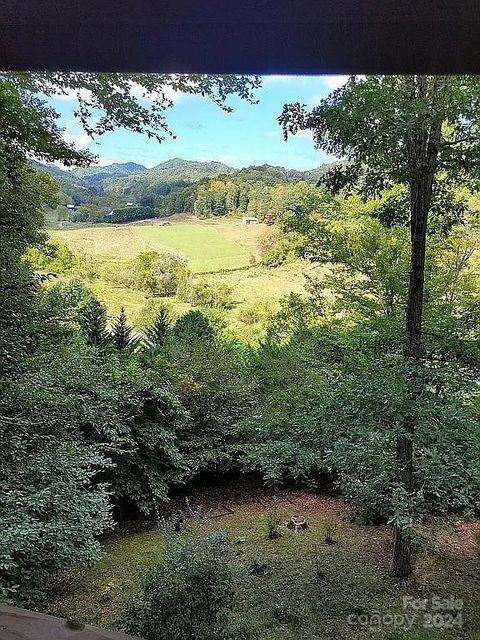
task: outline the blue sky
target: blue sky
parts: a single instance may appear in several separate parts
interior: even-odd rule
[[[72,114],[76,105],[74,97],[68,95],[52,100],[52,105],[61,115],[60,123],[65,129],[67,138],[80,148],[87,147],[98,156],[98,163],[102,165],[111,163],[132,161],[150,167],[173,157],[204,161],[217,160],[236,167],[265,163],[300,169],[309,169],[331,159],[321,151],[314,149],[311,137],[307,132],[302,132],[287,142],[283,141],[281,130],[276,120],[286,102],[300,101],[312,107],[333,89],[346,81],[345,76],[266,76],[256,94],[259,102],[253,105],[234,98],[228,102],[234,109],[234,113],[225,113],[208,99],[180,94],[173,96],[175,104],[167,113],[167,120],[177,139],[168,139],[160,144],[144,136],[120,129],[102,136],[93,143],[84,133]]]

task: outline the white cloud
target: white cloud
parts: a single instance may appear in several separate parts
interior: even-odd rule
[[[327,75],[322,77],[323,80],[328,90],[332,91],[343,85],[348,81],[349,77],[348,75]]]
[[[180,91],[175,90],[174,88],[166,84],[161,91],[165,97],[169,100],[174,103],[178,103],[180,100],[188,95]],[[138,83],[132,82],[131,85],[131,95],[138,99],[142,99],[148,101],[149,99],[148,95],[145,95],[146,93],[145,89]]]
[[[72,133],[66,132],[63,136],[68,143],[73,144],[77,148],[83,149],[87,148],[92,141],[90,137],[85,133]]]
[[[91,92],[85,89],[81,89],[77,90],[73,89],[66,89],[64,94],[58,94],[53,97],[58,100],[71,102],[77,100],[79,95],[84,100],[91,98]]]

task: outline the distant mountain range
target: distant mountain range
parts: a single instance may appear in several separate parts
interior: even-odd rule
[[[335,163],[327,163],[308,171],[303,171],[265,164],[237,169],[220,162],[203,162],[174,158],[148,169],[134,162],[65,170],[53,165],[32,161],[33,166],[50,174],[58,183],[58,207],[48,214],[53,221],[96,222],[103,220],[106,212],[122,210],[136,211],[142,215],[164,217],[177,213],[191,213],[203,207],[205,215],[224,215],[237,209],[243,211],[253,202],[252,206],[264,207],[274,188],[279,185],[290,185],[303,181],[315,184]]]
[[[141,174],[147,171],[145,166],[132,162],[128,162],[120,164],[116,163],[104,166],[92,166],[84,168],[74,168],[68,172],[76,178],[80,178],[86,186],[99,187],[103,185],[104,180],[125,177],[134,174]]]
[[[189,183],[208,178],[228,175],[241,172],[252,173],[257,171],[260,175],[268,173],[288,182],[292,182],[300,180],[317,181],[334,163],[327,163],[308,171],[293,170],[282,167],[267,165],[253,166],[242,169],[236,169],[223,163],[213,161],[207,162],[187,160],[179,158],[173,158],[148,169],[144,166],[133,162],[121,163],[116,163],[104,166],[94,166],[64,170],[54,165],[41,163],[34,160],[31,161],[35,168],[48,173],[61,182],[67,182],[78,187],[102,189],[106,184],[113,192],[129,186],[132,181],[137,184],[142,182],[146,187],[163,182],[184,181]]]
[[[36,170],[45,172],[52,176],[52,177],[69,180],[72,180],[72,176],[71,172],[62,169],[52,164],[41,163],[33,159],[29,161]]]
[[[223,163],[214,161],[196,161],[186,160],[179,158],[174,158],[159,164],[147,170],[147,174],[153,176],[157,179],[172,180],[183,180],[194,181],[206,178],[214,177],[218,175],[235,173],[236,169]]]

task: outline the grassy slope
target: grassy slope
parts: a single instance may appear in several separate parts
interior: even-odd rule
[[[222,235],[216,227],[197,224],[188,225],[173,225],[169,227],[149,226],[136,226],[132,231],[154,250],[172,250],[189,258],[190,269],[194,272],[207,272],[248,267],[250,255],[247,250],[240,244],[236,243]]]
[[[134,226],[118,226],[96,225],[94,226],[50,230],[50,236],[65,244],[78,254],[87,254],[98,260],[109,260],[121,258],[127,259],[132,258],[142,251],[150,251],[151,247],[133,233]]]
[[[274,494],[244,486],[238,482],[234,494],[231,489],[204,490],[191,498],[191,505],[213,506],[215,512],[221,512],[223,503],[234,509],[233,515],[215,518],[207,528],[228,530],[232,541],[231,561],[241,575],[235,606],[235,617],[257,624],[262,639],[283,640],[297,639],[342,640],[375,638],[383,640],[431,640],[439,638],[479,639],[480,635],[480,612],[478,600],[478,564],[471,541],[471,528],[460,533],[460,538],[449,536],[419,559],[414,583],[402,584],[388,578],[387,571],[391,534],[387,526],[363,526],[349,523],[348,510],[340,500],[299,492],[280,492]],[[64,593],[48,606],[49,612],[108,627],[114,625],[128,597],[136,590],[141,574],[161,557],[163,542],[161,534],[155,528],[118,537],[106,543],[104,558],[92,569],[75,571],[63,579]],[[464,600],[464,628],[450,633],[423,629],[419,622],[412,631],[393,631],[391,627],[369,628],[348,625],[348,615],[379,611],[383,614],[402,612],[402,595],[447,597],[453,595]],[[292,534],[286,530],[279,540],[266,540],[266,515],[275,508],[284,521],[297,511],[308,517],[309,529],[303,534]],[[334,545],[325,544],[325,526],[328,521],[333,525]],[[249,570],[255,560],[265,565],[264,572],[253,576]],[[319,577],[316,571],[316,558],[323,575]]]
[[[275,311],[279,306],[279,300],[290,292],[302,293],[304,289],[304,272],[309,271],[309,265],[299,262],[294,264],[285,265],[275,269],[257,266],[245,270],[222,273],[205,274],[200,277],[212,283],[224,283],[233,289],[234,307],[226,312],[230,323],[237,328],[242,329],[242,323],[237,320],[237,316],[242,306],[252,304],[261,300],[267,301]],[[117,315],[123,305],[131,322],[136,323],[142,314],[142,310],[148,302],[148,297],[146,293],[139,291],[135,291],[116,286],[104,280],[96,279],[87,282],[89,286],[98,298],[106,303],[109,315]],[[190,305],[178,302],[175,298],[153,298],[153,305],[158,306],[164,302],[178,315],[189,309]]]
[[[274,311],[278,306],[278,301],[290,292],[302,292],[304,288],[304,271],[311,271],[311,266],[300,262],[272,269],[258,265],[249,267],[251,255],[258,259],[258,238],[266,231],[263,225],[245,226],[238,221],[220,220],[199,221],[191,216],[173,216],[171,227],[161,227],[149,224],[81,227],[51,231],[51,236],[68,245],[75,253],[92,256],[98,265],[126,261],[144,251],[171,249],[190,257],[190,267],[196,272],[214,271],[200,276],[212,283],[223,282],[233,289],[234,307],[227,312],[228,323],[241,337],[248,338],[256,335],[258,327],[248,327],[237,319],[241,307],[262,300],[268,301]],[[92,290],[107,306],[109,314],[116,315],[123,305],[131,322],[141,324],[145,316],[143,309],[149,301],[143,292],[127,290],[100,278],[87,282]],[[180,315],[190,307],[173,299],[167,301],[175,314]],[[151,304],[154,310],[163,301],[156,297]]]
[[[131,258],[143,251],[174,251],[188,258],[190,270],[197,273],[242,268],[248,266],[251,253],[240,243],[223,234],[220,227],[199,223],[188,223],[163,227],[156,225],[93,226],[76,229],[51,230],[51,236],[68,245],[75,253],[88,254],[99,260],[126,259]]]

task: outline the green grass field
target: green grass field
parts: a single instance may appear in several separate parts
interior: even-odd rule
[[[188,258],[191,271],[195,273],[210,272],[243,268],[249,265],[251,251],[239,241],[222,232],[224,226],[198,223],[174,224],[164,227],[153,225],[96,226],[50,231],[51,237],[57,239],[67,245],[76,253],[90,255],[98,260],[126,259],[131,258],[143,251],[173,251]],[[238,230],[245,236],[255,236],[256,229],[249,234],[250,229]]]
[[[158,227],[138,226],[133,229],[133,233],[139,237],[154,250],[160,251],[165,250],[171,250],[189,258],[190,269],[194,272],[211,272],[236,269],[248,266],[250,257],[249,252],[241,245],[225,237],[217,227],[190,223],[189,225],[175,225],[168,227]]]
[[[259,261],[258,240],[265,231],[265,227],[261,225],[247,227],[236,220],[215,220],[201,221],[191,217],[172,217],[172,225],[165,227],[150,224],[140,225],[101,225],[50,230],[51,237],[67,245],[75,254],[91,257],[99,273],[104,272],[104,267],[111,269],[121,265],[144,251],[159,251],[172,250],[189,258],[189,267],[196,275],[212,284],[223,283],[233,290],[233,307],[225,312],[227,323],[240,338],[255,340],[263,334],[261,324],[247,325],[239,319],[243,311],[258,302],[265,302],[272,313],[278,309],[280,299],[292,292],[300,293],[304,292],[305,272],[312,272],[312,265],[300,261],[275,268],[268,268],[258,264],[252,265],[252,256]],[[85,282],[105,305],[110,316],[117,315],[123,306],[130,321],[140,329],[151,321],[159,305],[166,301],[174,316],[179,316],[191,307],[173,298],[164,299],[156,298],[151,299],[142,291],[131,290],[115,284],[101,276]]]

